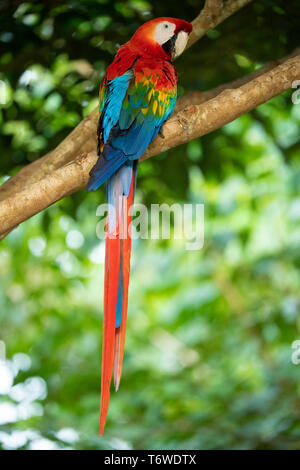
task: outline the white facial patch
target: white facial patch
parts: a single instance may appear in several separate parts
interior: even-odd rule
[[[182,31],[181,30],[178,34],[175,44],[175,57],[177,57],[180,55],[181,55],[185,48],[188,40],[188,35],[186,32]]]
[[[174,34],[175,29],[176,25],[167,21],[158,24],[155,29],[153,37],[156,42],[161,45],[167,42]]]

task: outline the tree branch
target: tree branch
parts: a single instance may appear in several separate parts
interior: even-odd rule
[[[76,127],[58,147],[44,156],[23,168],[0,187],[0,201],[8,197],[43,178],[62,166],[76,158],[80,153],[91,151],[95,149],[94,135],[96,134],[96,124],[99,110],[95,109]],[[188,44],[189,47],[198,40],[210,29],[220,23],[252,0],[206,0],[204,7],[199,16],[193,21],[194,31]],[[200,93],[188,94],[182,101],[178,100],[175,111],[187,104],[187,100],[192,99],[191,104],[196,102],[196,98],[202,102],[202,94],[200,99]],[[204,92],[203,99],[206,99],[210,92]]]
[[[263,67],[263,73],[256,72],[249,76],[233,83],[231,88],[220,87],[217,95],[200,104],[193,104],[182,108],[180,102],[177,111],[164,126],[164,139],[158,136],[147,150],[142,160],[206,134],[230,122],[238,117],[290,88],[293,81],[300,77],[300,54],[298,49],[291,57],[274,66],[270,70],[265,71],[270,65]],[[83,147],[81,151],[77,149],[77,158],[69,163],[54,170],[41,179],[25,187],[16,193],[8,197],[0,203],[0,233],[3,237],[13,228],[28,218],[44,209],[58,200],[86,186],[90,170],[97,160],[95,149],[95,134],[94,129],[90,138],[87,133],[96,125],[90,119],[79,125],[74,131],[74,140],[78,139],[78,127],[82,126],[89,143]],[[64,154],[71,152],[72,142],[63,143],[59,145],[60,151],[55,154],[55,160],[64,161]],[[210,93],[216,93],[217,89]]]
[[[193,26],[193,30],[189,38],[187,46],[188,48],[192,45],[206,34],[209,30],[214,28],[230,16],[240,9],[245,6],[253,0],[229,0],[225,1],[219,0],[206,0],[204,7],[200,13],[192,22]]]

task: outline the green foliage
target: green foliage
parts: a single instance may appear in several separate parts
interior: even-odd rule
[[[181,240],[137,240],[133,247],[128,323],[123,377],[119,393],[112,392],[106,432],[103,438],[98,437],[100,389],[100,347],[102,311],[104,243],[96,238],[96,207],[104,198],[104,192],[90,193],[82,191],[60,202],[18,227],[0,245],[0,338],[6,345],[7,361],[0,363],[0,444],[3,448],[39,448],[246,449],[300,449],[300,367],[291,363],[292,342],[300,337],[300,255],[300,178],[299,151],[300,105],[291,103],[291,90],[281,96],[209,135],[142,163],[139,168],[137,201],[146,203],[203,202],[205,206],[205,244],[201,251],[187,251]],[[5,103],[1,107],[1,174],[3,179],[51,149],[96,105],[99,82],[118,45],[125,42],[141,22],[154,16],[169,15],[191,19],[199,13],[198,2],[191,0],[176,4],[169,2],[72,0],[61,2],[14,2],[14,10],[6,0],[1,5],[0,78],[5,84]],[[299,6],[297,1],[287,2],[266,0],[257,2],[232,17],[185,53],[176,65],[179,73],[180,94],[189,90],[210,88],[254,70],[262,62],[288,54],[299,42]]]

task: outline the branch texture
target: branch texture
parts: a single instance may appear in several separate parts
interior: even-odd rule
[[[230,122],[238,117],[290,88],[293,81],[300,77],[300,55],[298,50],[297,54],[258,76],[258,72],[248,78],[248,82],[242,78],[240,87],[237,82],[230,88],[222,89],[217,95],[200,104],[194,104],[182,107],[179,101],[178,110],[164,126],[164,138],[158,136],[147,150],[142,160],[206,134]],[[80,147],[83,151],[77,150],[77,158],[59,168],[55,168],[56,163],[52,165],[52,171],[44,177],[37,181],[26,186],[15,194],[9,196],[0,203],[0,233],[3,237],[13,228],[28,218],[44,209],[58,200],[82,188],[87,184],[90,170],[97,160],[95,149],[95,133],[96,119],[92,120],[90,114],[89,119],[82,122],[73,132],[73,138],[81,141],[78,136],[80,130],[88,140],[86,145]],[[56,152],[54,162],[63,161],[71,155],[74,142],[68,138],[58,147],[60,151]],[[92,129],[92,136],[88,137]]]
[[[57,148],[20,170],[19,172],[0,187],[0,201],[47,176],[67,163],[72,161],[81,153],[92,151],[95,149],[95,142],[94,137],[96,133],[98,110],[96,109],[79,124]],[[207,31],[223,21],[248,3],[253,0],[206,0],[203,9],[199,15],[193,22],[194,30],[189,40],[188,47],[193,44],[203,36]],[[197,104],[213,96],[208,92],[203,93],[196,92],[196,93],[187,95],[182,101],[178,101],[174,112],[182,108],[187,104]],[[193,100],[189,103],[189,99]]]
[[[96,145],[95,140],[98,112],[96,108],[52,151],[22,169],[0,187],[0,240],[20,223],[62,198],[87,185],[90,170],[97,160],[95,151]],[[247,97],[240,101],[240,106],[238,106],[239,95],[232,95],[233,89],[242,90],[242,85],[253,80],[267,71],[275,67],[279,63],[272,63],[251,75],[209,91],[203,92],[192,92],[178,100],[173,116],[164,127],[164,139],[158,137],[149,148],[141,160],[148,158],[156,154],[197,137],[205,134],[230,121],[239,115],[282,91],[282,86],[274,87],[273,92],[267,93],[265,88],[261,90],[260,96],[249,96],[248,106],[246,105]],[[189,42],[188,47],[205,35],[207,31],[220,23],[252,0],[206,0],[203,9],[199,15],[193,22],[194,30]],[[222,93],[231,90],[228,95]],[[268,88],[273,88],[269,82]],[[235,99],[235,106],[231,105]]]

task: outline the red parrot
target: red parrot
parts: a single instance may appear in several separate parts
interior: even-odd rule
[[[177,94],[177,73],[171,61],[182,53],[187,43],[188,37],[192,30],[192,25],[183,20],[166,17],[161,17],[145,23],[139,27],[130,40],[119,49],[112,63],[107,70],[100,87],[98,133],[98,159],[96,165],[91,169],[88,190],[97,190],[105,181],[108,205],[106,231],[105,275],[104,290],[104,306],[100,419],[100,434],[103,434],[109,403],[112,372],[114,367],[114,376],[115,390],[119,388],[124,350],[130,267],[131,239],[130,231],[131,215],[130,209],[134,198],[138,160],[144,153],[174,110]]]

